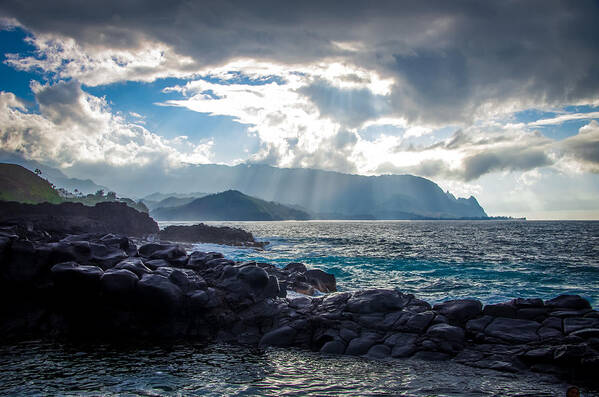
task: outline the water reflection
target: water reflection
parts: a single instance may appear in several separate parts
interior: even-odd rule
[[[417,360],[375,361],[350,357],[326,356],[309,352],[284,349],[271,349],[265,350],[226,345],[204,345],[189,343],[168,344],[159,346],[104,344],[96,345],[30,341],[16,344],[0,346],[0,394],[37,395],[142,395],[151,396],[174,395],[246,395],[251,396],[312,395],[316,396],[339,395],[460,396],[554,396],[564,394],[567,385],[551,377],[532,374],[516,375],[472,368],[449,362],[429,362]]]

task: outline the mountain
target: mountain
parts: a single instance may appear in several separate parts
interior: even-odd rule
[[[191,197],[184,194],[175,194],[167,197],[158,201],[149,200],[145,198],[141,200],[151,211],[158,208],[165,208],[181,206],[189,203],[198,198],[200,198],[209,195],[206,193],[194,193]],[[159,197],[164,196],[159,193],[155,193],[147,197]]]
[[[62,200],[58,193],[49,182],[39,177],[34,173],[18,165],[12,164],[0,163],[0,200],[5,201],[15,201],[25,203],[33,204],[46,202],[51,203],[60,203]]]
[[[21,166],[31,171],[38,169],[42,171],[41,176],[59,188],[63,188],[72,192],[76,189],[80,192],[84,194],[94,193],[100,190],[109,191],[110,189],[95,183],[89,179],[70,178],[61,171],[57,169],[32,160],[27,160],[17,154],[1,151],[0,152],[0,162],[16,164]]]
[[[233,167],[223,165],[207,164],[186,167],[178,172],[170,172],[167,183],[170,189],[177,188],[182,192],[196,190],[200,187],[205,191],[215,192],[233,189],[263,200],[300,206],[321,219],[357,218],[364,219],[432,219],[481,218],[488,216],[474,197],[464,198],[456,198],[450,192],[445,192],[435,183],[425,178],[409,175],[397,175],[365,176],[310,169],[295,169],[277,168],[264,165],[238,165]]]
[[[143,201],[151,201],[158,202],[172,197],[177,198],[191,198],[193,199],[203,197],[210,193],[195,192],[187,193],[164,193],[156,192],[146,196],[142,198]]]
[[[269,202],[248,196],[238,191],[233,190],[229,190],[224,192],[210,195],[196,199],[189,203],[178,207],[162,208],[158,208],[151,212],[153,218],[159,220],[192,220],[215,221],[250,221],[295,220],[305,220],[309,219],[309,215],[302,211],[287,207],[277,203]]]

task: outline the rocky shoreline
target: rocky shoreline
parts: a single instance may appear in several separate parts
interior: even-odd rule
[[[533,371],[552,374],[585,383],[594,383],[599,365],[599,315],[583,297],[563,295],[550,300],[518,299],[488,306],[472,299],[448,301],[435,306],[397,290],[381,289],[337,293],[334,276],[317,269],[307,269],[303,264],[291,263],[282,269],[266,263],[237,263],[216,252],[187,252],[178,244],[147,243],[138,247],[128,236],[102,233],[68,235],[57,241],[44,232],[11,226],[0,229],[0,292],[2,296],[0,334],[4,339],[33,337],[98,338],[183,338],[261,346],[297,347],[329,354],[346,354],[381,359],[412,357],[431,360],[451,360],[471,366],[508,372]]]

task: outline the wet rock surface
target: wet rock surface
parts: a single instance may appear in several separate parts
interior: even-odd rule
[[[231,261],[219,253],[187,252],[177,244],[151,243],[138,246],[128,237],[112,234],[69,235],[57,241],[39,232],[34,239],[17,227],[0,229],[0,334],[5,339],[35,336],[91,338],[193,338],[259,346],[298,347],[330,354],[346,354],[386,360],[414,357],[426,360],[451,360],[472,366],[511,373],[527,370],[555,374],[583,382],[594,382],[599,365],[599,315],[581,296],[563,295],[547,301],[536,299],[517,299],[500,304],[484,306],[474,299],[448,301],[434,306],[397,290],[379,289],[337,293],[334,276],[296,262],[281,268],[265,263]],[[290,291],[301,292],[308,295],[290,295]]]

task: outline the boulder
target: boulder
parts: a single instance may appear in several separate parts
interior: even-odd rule
[[[362,355],[366,354],[369,350],[375,343],[375,339],[370,336],[363,336],[363,337],[352,339],[349,343],[345,352],[346,354],[351,355]]]
[[[101,268],[94,266],[88,266],[80,265],[75,262],[67,262],[63,263],[57,264],[51,268],[52,277],[57,287],[62,288],[82,290],[94,290],[100,286],[100,281],[104,273]]]
[[[289,326],[283,326],[265,334],[260,341],[260,346],[266,346],[287,347],[292,345],[297,332],[295,329]]]
[[[402,322],[405,321],[404,326],[399,328],[399,329],[420,333],[426,330],[431,323],[435,316],[435,313],[431,311],[424,312],[415,314],[408,313],[409,315],[403,317],[407,317],[407,322],[402,316]]]
[[[144,263],[148,268],[155,271],[159,268],[164,267],[170,267],[171,265],[169,262],[163,259],[155,259],[153,260],[145,260]]]
[[[465,323],[466,321],[476,317],[482,312],[482,304],[480,301],[472,299],[462,299],[460,300],[450,300],[434,306],[433,310],[447,317],[450,323]]]
[[[336,292],[336,280],[334,275],[325,272],[319,269],[309,269],[304,274],[307,279],[308,283],[318,290],[324,293]]]
[[[502,318],[500,317],[493,320],[485,329],[485,334],[492,337],[514,343],[530,343],[538,340],[537,330],[540,328],[540,324],[534,321],[526,320]]]
[[[367,353],[367,356],[371,358],[380,359],[388,358],[391,354],[391,348],[383,344],[376,344],[369,349]]]
[[[507,302],[495,304],[485,305],[483,312],[484,315],[495,317],[516,318],[517,308],[514,303],[514,301],[509,301],[511,302]]]
[[[102,276],[101,281],[101,285],[104,295],[110,298],[127,296],[132,295],[139,279],[135,273],[125,269],[108,269]]]
[[[254,266],[246,266],[240,270],[237,277],[244,282],[254,290],[261,290],[267,287],[269,281],[269,277],[266,271],[260,267]]]
[[[222,253],[212,252],[207,252],[209,253],[198,251],[194,251],[189,255],[188,260],[186,266],[192,269],[200,269],[204,268],[207,263],[212,260],[217,259],[222,259],[223,257]]]
[[[350,312],[359,313],[372,313],[377,312],[382,313],[386,313],[402,309],[408,301],[405,295],[395,291],[387,290],[367,290],[363,291],[359,291],[353,294],[347,303],[346,310]]]
[[[565,334],[570,334],[576,331],[587,328],[599,328],[599,319],[593,318],[567,318],[563,320],[564,330]]]
[[[557,297],[549,300],[545,302],[545,306],[552,308],[562,308],[578,310],[579,309],[591,309],[590,303],[579,295],[561,295]]]
[[[124,269],[135,273],[138,277],[142,277],[145,274],[153,273],[143,262],[141,258],[137,257],[130,257],[116,264],[113,269],[118,270]]]
[[[181,308],[183,301],[183,293],[180,287],[176,285],[165,276],[154,274],[145,274],[138,283],[138,288],[143,307],[150,311],[155,312],[171,314],[177,311]]]
[[[333,340],[325,343],[320,350],[321,353],[332,354],[343,354],[345,350],[346,346],[342,341],[338,340]]]
[[[426,333],[428,336],[443,340],[449,341],[455,343],[463,344],[465,337],[465,333],[462,328],[443,323],[439,323],[429,327]]]
[[[129,257],[120,247],[111,247],[103,244],[91,243],[89,245],[90,250],[90,254],[89,262],[99,266],[100,267],[105,270],[114,267],[118,263]]]
[[[292,262],[294,263],[290,263],[284,267],[284,271],[285,270],[291,273],[305,273],[307,270],[306,266],[302,263]]]

